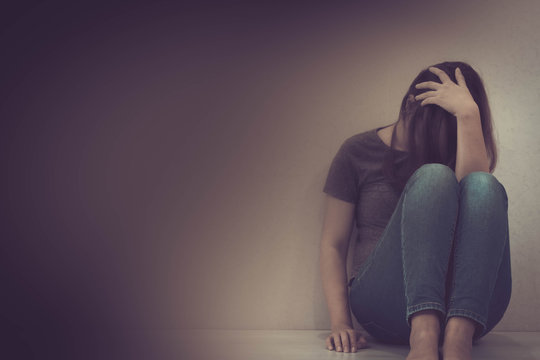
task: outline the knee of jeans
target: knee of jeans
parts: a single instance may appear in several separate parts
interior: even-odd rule
[[[500,187],[506,193],[503,185],[499,183],[495,176],[490,173],[482,171],[475,171],[468,174],[460,180],[460,184],[463,186],[473,186],[475,189],[484,188],[489,191],[493,190],[495,188]]]
[[[453,174],[454,172],[449,166],[439,163],[426,163],[419,167],[415,172],[416,173],[420,173],[425,174],[426,172],[430,173],[443,174]]]
[[[487,195],[492,194],[496,194],[499,190],[502,194],[506,203],[508,200],[507,194],[504,187],[497,179],[493,174],[487,172],[479,171],[475,171],[477,172],[472,172],[463,177],[460,182],[460,186],[466,190],[469,189],[473,189],[475,193],[481,193]]]
[[[449,181],[455,183],[457,186],[457,179],[453,170],[448,166],[443,164],[437,163],[428,163],[421,166],[411,175],[410,179],[418,180],[418,179],[425,179],[432,185],[435,181],[440,182]]]

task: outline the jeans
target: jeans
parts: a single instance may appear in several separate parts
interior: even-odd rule
[[[450,317],[459,316],[473,319],[475,326],[473,343],[490,332],[502,318],[509,304],[512,286],[510,256],[508,218],[508,201],[506,191],[503,186],[492,174],[485,172],[471,172],[458,182],[452,169],[443,164],[432,163],[421,166],[413,173],[405,186],[395,209],[378,243],[350,282],[349,302],[352,313],[365,330],[373,337],[385,343],[409,345],[411,315],[421,310],[434,309],[439,316],[441,328],[439,341],[443,340],[446,323]]]

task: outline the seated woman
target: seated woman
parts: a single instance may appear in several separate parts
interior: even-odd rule
[[[471,66],[462,62],[442,62],[420,72],[404,95],[397,123],[353,135],[344,141],[331,164],[323,191],[328,194],[320,251],[320,262],[323,286],[331,318],[331,334],[325,339],[328,350],[352,352],[367,345],[366,338],[352,326],[350,312],[373,338],[387,343],[410,345],[410,350],[407,360],[438,359],[440,344],[444,360],[470,360],[473,343],[490,332],[503,317],[511,297],[511,276],[508,219],[508,199],[504,186],[492,175],[497,159],[489,106],[482,80]],[[357,225],[358,237],[355,241],[352,275],[347,285],[346,263],[349,238],[353,223]]]

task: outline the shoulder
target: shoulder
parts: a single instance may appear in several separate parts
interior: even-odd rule
[[[346,138],[344,142],[351,144],[364,143],[362,142],[370,141],[375,130],[370,130],[368,131],[367,131],[355,134],[347,138]]]
[[[374,140],[374,136],[376,136],[376,129],[372,129],[367,131],[361,132],[348,137],[343,141],[341,147],[341,151],[348,153],[357,155],[361,154],[372,147],[377,144]]]

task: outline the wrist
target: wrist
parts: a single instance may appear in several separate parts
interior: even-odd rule
[[[333,322],[331,323],[331,327],[332,329],[337,328],[348,327],[353,328],[353,325],[351,320],[349,319],[345,319],[345,320]]]
[[[479,118],[480,114],[478,106],[475,104],[473,104],[455,115],[458,121],[462,119]]]

